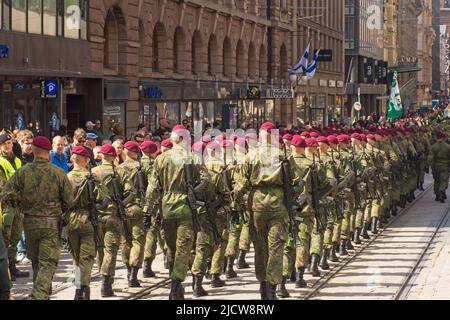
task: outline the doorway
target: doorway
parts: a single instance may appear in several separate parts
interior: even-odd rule
[[[85,116],[85,97],[82,95],[66,95],[67,111],[67,116],[66,114],[67,122],[67,135],[72,136],[74,132],[77,128],[84,127],[86,117]]]

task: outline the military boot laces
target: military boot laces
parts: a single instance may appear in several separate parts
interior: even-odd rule
[[[114,293],[112,289],[112,281],[111,276],[103,276],[101,288],[101,297],[110,297],[114,296]]]
[[[306,281],[303,279],[305,270],[304,266],[296,269],[296,282],[295,287],[298,288],[305,288],[307,285]]]
[[[138,267],[132,267],[131,274],[130,278],[128,283],[131,288],[141,287],[140,282],[139,282],[137,277],[139,269]]]
[[[362,243],[361,242],[360,236],[361,230],[360,228],[356,228],[354,234],[354,243],[358,245]]]
[[[377,217],[373,217],[372,220],[372,231],[371,229],[372,234],[378,234],[378,228],[377,230],[378,223],[378,219]]]
[[[229,279],[235,278],[237,277],[237,273],[235,272],[233,268],[234,268],[234,262],[235,258],[231,257],[228,257],[227,259],[226,270],[226,278]]]
[[[338,250],[339,246],[338,243],[333,243],[333,245],[329,253],[329,260],[332,262],[338,262],[339,260],[339,259],[336,254]]]
[[[346,249],[347,240],[341,240],[341,243],[339,249],[339,255],[342,256],[347,256],[348,254],[347,250]]]
[[[225,286],[225,280],[224,282],[221,278],[220,280],[220,275],[217,274],[213,274],[212,276],[211,283],[211,287],[213,288],[217,288]]]
[[[320,268],[323,270],[329,270],[330,268],[329,263],[328,265],[327,256],[329,255],[330,249],[325,249],[323,254],[320,260]]]
[[[194,277],[193,295],[196,297],[200,297],[207,296],[208,294],[206,290],[204,289],[202,285],[203,281],[203,276],[194,276]]]
[[[369,233],[368,235],[369,226],[369,222],[365,222],[367,223],[364,223],[363,228],[361,232],[361,237],[362,235],[363,239],[369,240],[370,238]]]
[[[76,289],[75,294],[74,300],[84,300],[83,293],[83,285],[80,289]]]
[[[169,296],[169,300],[182,300],[182,298],[180,294],[181,281],[173,279],[172,278],[171,286],[171,290]]]
[[[156,277],[156,275],[152,270],[152,261],[150,260],[144,260],[144,264],[143,275],[144,278],[152,278]]]
[[[17,279],[15,278],[28,278],[29,276],[29,272],[25,271],[26,272],[23,272],[18,269],[17,268],[15,263],[10,263],[9,268],[10,266],[10,270],[11,280],[14,281]]]
[[[237,263],[237,268],[240,269],[246,269],[250,268],[250,265],[246,262],[245,257],[246,259],[246,254],[247,252],[243,250],[240,250],[240,251]]]
[[[311,273],[313,277],[320,277],[321,274],[320,273],[318,266],[319,266],[320,256],[316,254],[312,254],[311,261]]]
[[[282,282],[278,285],[277,292],[278,297],[283,298],[287,298],[291,296],[286,288],[287,277],[282,276]]]

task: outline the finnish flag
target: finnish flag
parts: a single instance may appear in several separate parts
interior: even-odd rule
[[[289,71],[291,74],[295,74],[306,73],[308,68],[309,56],[310,47],[310,43],[309,43],[304,53],[299,62],[292,67]]]
[[[318,62],[318,58],[320,51],[321,50],[317,50],[315,53],[313,61],[308,66],[306,73],[307,79],[310,80],[314,78],[317,68]]]

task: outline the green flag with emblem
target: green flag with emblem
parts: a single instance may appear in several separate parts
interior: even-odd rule
[[[391,86],[391,92],[389,100],[387,104],[387,110],[388,112],[387,117],[391,119],[396,119],[400,118],[403,114],[403,109],[400,92],[400,88],[399,88],[397,72],[394,72],[394,74]]]

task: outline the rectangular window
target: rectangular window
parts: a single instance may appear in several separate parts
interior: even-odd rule
[[[81,26],[81,9],[79,5],[79,0],[64,0],[64,16],[65,26],[64,24],[65,29],[64,36],[67,38],[75,39],[79,39],[80,32]]]
[[[28,0],[28,32],[30,33],[41,34],[42,32],[42,1],[40,0]]]
[[[56,24],[57,8],[57,0],[43,0],[43,24],[44,28],[43,33],[45,35],[56,36],[56,30],[57,22]]]
[[[80,34],[80,38],[84,40],[87,40],[88,26],[88,6],[89,8],[88,0],[80,0],[81,12]]]
[[[57,0],[57,35],[60,36],[64,36],[64,11],[64,0]]]
[[[26,19],[27,1],[25,0],[12,0],[12,16],[11,14],[12,20],[12,30],[15,31],[22,32],[26,32]]]
[[[10,30],[10,14],[11,4],[11,0],[4,0],[3,3],[3,14],[2,25],[2,29],[6,30]]]

